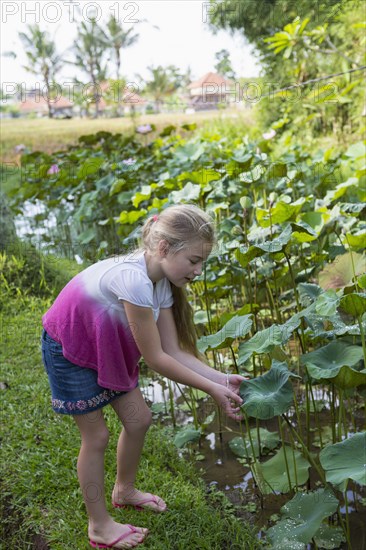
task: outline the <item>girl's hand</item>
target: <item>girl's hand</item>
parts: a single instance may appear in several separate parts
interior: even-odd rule
[[[219,383],[226,387],[227,383],[228,380],[229,382],[229,386],[228,386],[231,391],[237,394],[239,394],[239,389],[242,382],[242,381],[248,379],[244,377],[243,376],[234,374],[227,376],[226,374],[222,374],[222,378]]]
[[[210,394],[214,399],[218,405],[224,412],[228,417],[238,421],[242,420],[243,418],[242,414],[240,414],[240,405],[244,402],[239,395],[230,389],[225,387],[220,384],[213,384],[213,388]]]

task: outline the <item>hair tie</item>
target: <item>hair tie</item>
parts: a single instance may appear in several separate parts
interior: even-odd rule
[[[158,215],[154,215],[152,218],[153,222],[156,222],[158,219]]]

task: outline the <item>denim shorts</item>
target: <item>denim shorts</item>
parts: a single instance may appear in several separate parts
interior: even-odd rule
[[[72,363],[63,356],[62,345],[51,338],[45,330],[43,330],[41,339],[42,359],[48,376],[51,389],[52,399],[52,407],[55,412],[63,414],[76,415],[92,412],[107,405],[117,398],[129,392],[113,390],[101,387],[97,382],[97,371],[93,369],[85,367],[81,367]]]

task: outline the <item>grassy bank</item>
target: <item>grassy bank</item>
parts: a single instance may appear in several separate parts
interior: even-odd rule
[[[84,119],[76,118],[68,120],[61,120],[44,118],[38,119],[28,119],[24,118],[14,119],[3,119],[1,123],[2,129],[0,141],[1,151],[1,162],[15,162],[19,160],[14,151],[15,146],[23,144],[32,151],[39,150],[49,153],[63,149],[77,142],[78,137],[87,134],[93,134],[99,131],[108,131],[112,133],[129,133],[133,131],[133,122],[130,117],[123,118],[112,118]],[[206,122],[221,118],[240,118],[244,122],[250,124],[252,120],[252,111],[247,110],[243,112],[236,110],[222,112],[214,111],[206,111],[189,115],[182,113],[156,114],[140,116],[135,120],[135,124],[154,124],[158,131],[169,125],[179,125],[187,123],[195,123],[200,127]]]
[[[80,550],[88,548],[86,515],[76,477],[76,463],[80,436],[71,418],[55,415],[50,408],[48,382],[41,363],[39,344],[41,316],[47,306],[44,299],[31,297],[21,304],[19,298],[10,300],[5,307],[1,328],[3,356],[0,380],[3,404],[2,489],[2,504],[3,540],[7,549]],[[220,492],[208,492],[191,465],[179,457],[172,443],[172,432],[155,425],[148,436],[139,473],[139,485],[162,496],[168,502],[170,511],[163,515],[140,513],[134,511],[112,512],[114,517],[123,521],[148,527],[151,533],[143,548],[154,550],[171,549],[257,549],[260,545],[251,529],[235,518],[231,506]],[[107,411],[107,420],[111,434],[111,442],[106,456],[107,494],[111,491],[114,480],[114,451],[118,436],[119,426],[111,411]]]

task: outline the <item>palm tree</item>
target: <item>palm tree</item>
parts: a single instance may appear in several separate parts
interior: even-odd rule
[[[147,68],[151,74],[151,80],[146,81],[145,92],[151,95],[155,102],[157,112],[160,112],[160,108],[164,98],[171,95],[180,87],[182,78],[177,67],[170,65],[165,68],[161,66],[155,68],[151,66]]]
[[[96,107],[95,116],[97,119],[99,112],[99,106],[100,96],[98,92],[99,84],[106,79],[107,69],[105,61],[105,54],[108,49],[109,44],[108,39],[104,31],[97,23],[96,19],[91,19],[89,23],[81,22],[79,26],[77,38],[74,42],[72,49],[75,56],[75,61],[69,62],[78,67],[88,75],[93,85],[93,92],[91,96]]]
[[[116,63],[116,78],[118,81],[121,77],[120,73],[121,63],[121,49],[127,48],[131,46],[138,40],[139,36],[138,34],[133,34],[133,28],[128,29],[130,30],[125,31],[114,15],[112,15],[107,23],[107,27],[108,31],[107,36],[109,40],[109,46],[114,52]]]
[[[53,113],[51,97],[51,86],[55,81],[56,74],[61,68],[63,64],[62,57],[57,53],[55,44],[48,33],[41,30],[38,24],[27,26],[27,32],[19,32],[18,35],[24,47],[28,61],[28,65],[23,67],[29,72],[37,76],[42,76],[47,92],[47,101],[49,117],[53,118]]]

